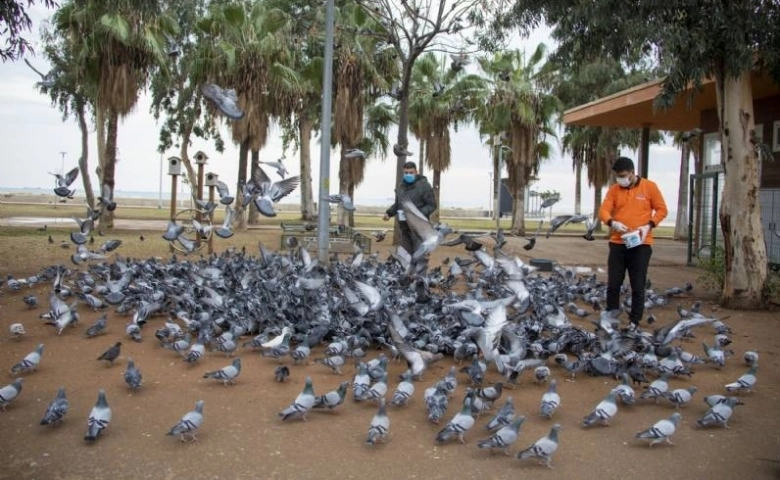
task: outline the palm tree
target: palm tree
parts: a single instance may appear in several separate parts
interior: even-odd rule
[[[480,76],[452,70],[443,59],[431,52],[427,52],[414,65],[409,95],[409,119],[410,131],[420,142],[421,158],[433,172],[432,186],[436,200],[436,210],[431,217],[431,222],[439,222],[441,173],[449,168],[451,160],[450,135],[450,126],[457,126],[458,122],[474,121],[474,113],[484,99],[485,81]]]
[[[514,200],[513,205],[512,232],[521,235],[525,234],[525,211],[524,204],[525,188],[530,177],[538,171],[539,163],[550,150],[545,144],[547,136],[553,135],[552,118],[560,109],[559,100],[549,92],[548,84],[551,64],[543,63],[546,49],[541,43],[527,59],[521,51],[517,50],[498,53],[491,58],[480,59],[480,66],[491,83],[491,91],[480,116],[482,120],[481,131],[492,136],[505,131],[508,141],[507,149],[509,153],[507,165],[510,192]]]
[[[175,34],[178,25],[164,11],[164,2],[152,0],[140,3],[130,0],[121,0],[106,2],[91,0],[69,0],[56,12],[54,19],[55,29],[64,37],[68,37],[74,46],[75,81],[96,85],[95,112],[98,135],[99,176],[101,183],[115,190],[115,173],[117,154],[118,120],[132,111],[152,69],[158,67],[164,73],[167,60],[164,47],[166,34]],[[100,222],[104,228],[113,228],[113,212],[104,209]]]

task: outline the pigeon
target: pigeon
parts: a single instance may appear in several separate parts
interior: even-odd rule
[[[668,383],[669,373],[665,373],[659,378],[652,382],[647,388],[640,396],[641,399],[646,399],[650,398],[654,399],[654,402],[657,403],[659,398],[668,391]]]
[[[280,365],[275,368],[274,373],[275,377],[275,381],[282,383],[286,381],[289,377],[290,373],[288,367],[284,365]]]
[[[478,448],[482,449],[489,448],[492,454],[493,449],[501,449],[506,456],[510,455],[508,450],[517,439],[519,435],[519,431],[526,418],[522,415],[517,417],[508,425],[503,427],[490,437],[477,443]]]
[[[507,397],[504,404],[496,413],[493,417],[485,426],[486,430],[493,432],[495,432],[504,427],[508,426],[516,416],[515,409],[512,397]]]
[[[726,403],[729,398],[737,398],[735,397],[729,397],[721,395],[716,394],[714,395],[705,396],[704,399],[705,403],[711,408],[720,403]],[[744,402],[738,399],[737,400],[735,405],[744,405]]]
[[[560,396],[557,392],[557,381],[554,379],[550,381],[547,392],[543,394],[541,401],[540,412],[542,417],[550,420],[560,404]]]
[[[136,367],[132,358],[128,358],[126,369],[124,375],[124,379],[129,389],[133,390],[137,390],[141,388],[142,382],[142,375],[140,370]]]
[[[751,393],[757,381],[756,372],[759,365],[754,363],[746,373],[739,377],[737,381],[725,385],[725,389],[730,392],[745,393]]]
[[[465,53],[461,53],[457,54],[451,53],[450,55],[451,61],[450,68],[455,72],[460,72],[466,66],[470,63],[470,58]]]
[[[662,394],[663,397],[671,401],[675,406],[677,410],[691,401],[693,394],[697,391],[697,387],[692,386],[685,389],[676,389],[671,392],[666,392]]]
[[[232,204],[235,198],[230,195],[229,186],[224,182],[218,179],[216,187],[217,192],[220,198],[220,203],[224,205],[228,206]]]
[[[42,419],[40,420],[39,425],[51,425],[55,426],[63,421],[64,416],[67,414],[69,406],[64,387],[60,387],[55,398],[50,402]]]
[[[278,175],[283,179],[289,173],[285,167],[281,160],[274,162],[270,162],[260,161],[259,164],[264,164],[276,169]]]
[[[219,370],[204,373],[203,378],[211,378],[219,380],[225,385],[233,384],[235,380],[239,375],[241,371],[241,358],[237,358],[233,360],[232,364],[224,367]]]
[[[107,316],[105,313],[95,321],[95,323],[88,327],[85,333],[87,338],[92,338],[98,335],[102,334],[106,327],[107,323]]]
[[[392,324],[390,324],[389,329],[395,345],[406,361],[413,378],[420,379],[422,375],[429,365],[444,357],[441,353],[433,353],[416,349],[404,341]]]
[[[372,236],[373,236],[375,241],[377,242],[381,242],[385,240],[387,233],[387,229],[382,229],[384,230],[379,230],[372,232]]]
[[[39,344],[34,351],[29,353],[19,362],[11,368],[11,374],[14,375],[35,371],[39,365],[44,347],[44,344]]]
[[[305,360],[308,362],[311,350],[308,344],[308,336],[305,336],[303,341],[299,344],[289,353],[296,365]]]
[[[336,374],[342,374],[340,367],[344,366],[345,362],[345,358],[339,355],[329,356],[330,357],[318,358],[314,359],[314,363],[320,364],[329,367]]]
[[[538,385],[548,380],[551,374],[549,367],[543,365],[535,368],[534,373],[535,380]]]
[[[64,176],[58,173],[49,173],[56,178],[56,185],[54,192],[57,196],[65,198],[72,198],[76,191],[69,189],[70,185],[75,181],[79,173],[79,169],[76,167],[66,173]]]
[[[398,157],[405,157],[412,156],[414,152],[407,151],[406,146],[402,146],[398,144],[394,144],[393,147],[393,153]]]
[[[648,439],[652,441],[648,444],[651,447],[656,444],[664,441],[670,445],[674,445],[670,438],[674,433],[681,419],[681,413],[675,412],[670,418],[661,420],[657,422],[651,427],[646,430],[637,433],[635,438],[640,439]]]
[[[7,406],[15,400],[18,396],[22,389],[23,383],[23,378],[17,378],[14,382],[1,388],[0,389],[0,411],[6,411]]]
[[[348,149],[344,155],[344,158],[348,159],[352,159],[359,158],[363,159],[367,156],[365,152],[359,149],[355,148],[356,149]]]
[[[52,88],[56,83],[57,77],[53,71],[51,71],[46,74],[44,74],[38,70],[25,58],[24,60],[27,65],[30,68],[41,77],[41,81],[35,83],[37,86],[45,88]]]
[[[611,390],[605,399],[600,402],[592,412],[583,419],[583,427],[589,427],[594,425],[597,423],[607,426],[609,425],[609,420],[617,414],[616,394],[615,390]]]
[[[390,421],[389,417],[387,416],[385,399],[381,398],[378,410],[372,419],[369,428],[366,443],[368,445],[374,445],[379,442],[384,443],[389,433]]]
[[[549,238],[551,234],[572,220],[572,215],[558,215],[560,216],[553,217],[550,221],[550,226],[545,236],[547,238]]]
[[[177,424],[172,427],[167,434],[169,436],[179,435],[182,442],[186,442],[188,436],[191,441],[196,441],[195,432],[204,422],[203,412],[204,400],[197,400],[195,406],[195,410],[186,413]]]
[[[23,297],[23,302],[27,305],[29,309],[33,309],[37,307],[38,305],[38,300],[36,296],[34,295],[27,295]]]
[[[350,196],[345,193],[336,195],[332,195],[328,197],[328,201],[331,203],[341,204],[344,210],[351,212],[355,211],[355,207]]]
[[[624,372],[621,376],[622,383],[614,388],[615,392],[616,392],[618,397],[624,405],[631,405],[635,404],[636,400],[635,393],[633,389],[630,384],[629,374]]]
[[[272,205],[277,202],[294,191],[298,187],[300,180],[300,176],[293,176],[277,182],[272,182],[265,172],[261,168],[257,168],[250,180],[252,193],[250,199],[253,199],[254,203],[257,208],[258,212],[267,217],[275,217],[276,213]]]
[[[538,440],[532,445],[526,449],[521,451],[517,455],[517,459],[538,458],[540,463],[545,465],[549,468],[553,468],[551,464],[552,457],[558,447],[558,433],[562,428],[560,424],[554,424],[548,434]]]
[[[395,406],[401,407],[407,405],[409,400],[414,393],[415,389],[414,385],[412,381],[413,376],[410,370],[402,374],[402,381],[399,383],[394,392],[390,403]]]
[[[186,356],[184,357],[184,361],[191,364],[197,363],[205,354],[205,346],[199,337],[196,342],[191,345],[188,351]]]
[[[185,227],[183,224],[177,224],[174,220],[170,220],[167,227],[166,232],[162,236],[166,241],[172,242],[176,240],[184,233]]]
[[[586,233],[581,237],[588,241],[593,241],[596,239],[593,235],[596,229],[599,224],[598,220],[594,218],[595,219],[589,219],[585,221]]]
[[[117,341],[114,345],[109,348],[102,354],[97,358],[98,361],[105,360],[109,362],[109,366],[113,365],[114,361],[119,357],[122,343]]]
[[[112,417],[112,412],[110,407],[107,402],[105,392],[102,388],[99,392],[97,401],[90,413],[87,420],[87,431],[84,437],[85,441],[92,442],[96,441],[100,435],[110,422]]]
[[[540,219],[533,237],[526,237],[527,243],[523,247],[524,250],[529,251],[533,249],[540,233],[545,219]]]
[[[117,205],[113,198],[113,193],[112,189],[109,185],[104,183],[101,188],[101,193],[98,197],[98,202],[101,207],[108,211],[113,211],[116,209]]]
[[[452,419],[437,435],[436,440],[439,443],[444,443],[456,437],[460,443],[465,443],[464,435],[474,424],[475,420],[472,414],[472,404],[473,400],[471,396],[467,396],[464,400],[461,411],[455,415]]]
[[[321,408],[327,408],[332,410],[341,405],[345,399],[347,390],[349,386],[349,382],[341,382],[338,388],[323,395],[316,397],[312,408],[320,409]]]
[[[21,338],[22,336],[26,334],[23,324],[19,323],[14,323],[9,326],[9,330],[11,335],[13,339],[17,340]]]
[[[722,368],[725,364],[725,353],[720,347],[717,343],[710,347],[705,343],[707,342],[702,342],[702,345],[706,355],[707,355],[707,361],[712,363],[718,368]]]
[[[283,421],[300,418],[305,421],[307,414],[313,406],[316,399],[312,385],[312,379],[308,375],[305,380],[305,386],[303,390],[296,398],[292,404],[278,414]]]
[[[719,425],[729,429],[728,422],[733,412],[734,406],[738,404],[738,399],[734,397],[727,397],[723,402],[714,404],[701,418],[697,420],[697,424],[702,427],[717,426]]]
[[[744,360],[747,365],[752,366],[756,364],[757,364],[759,357],[758,353],[754,351],[746,351],[744,354]]]
[[[235,212],[235,210],[229,206],[226,206],[223,224],[219,227],[213,229],[214,234],[219,238],[226,239],[232,237],[234,233],[231,228]]]
[[[213,84],[203,84],[201,87],[202,94],[208,99],[212,101],[219,110],[229,118],[233,120],[239,120],[244,117],[244,113],[238,106],[238,102],[237,95],[234,89],[225,89]]]
[[[435,229],[427,219],[408,198],[403,198],[400,202],[401,207],[405,214],[408,227],[420,238],[420,243],[416,251],[412,253],[412,260],[418,260],[432,252],[443,240],[446,235],[453,230],[449,227],[443,227]]]

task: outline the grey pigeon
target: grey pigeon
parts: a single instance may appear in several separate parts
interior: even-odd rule
[[[344,210],[351,212],[355,211],[355,207],[350,196],[345,193],[341,193],[343,194],[332,195],[328,197],[328,201],[331,203],[341,204]]]
[[[557,382],[554,378],[550,383],[547,392],[544,393],[541,400],[540,412],[542,417],[549,419],[551,419],[556,410],[560,405],[560,396],[557,392]]]
[[[124,380],[128,387],[132,390],[138,390],[142,385],[142,375],[140,371],[136,366],[132,358],[128,358],[126,369],[124,375]]]
[[[103,360],[109,362],[109,366],[113,365],[114,361],[118,358],[121,352],[121,347],[122,343],[117,341],[114,345],[109,348],[102,354],[97,358],[98,361]]]
[[[349,386],[349,382],[341,382],[338,388],[323,395],[316,397],[315,402],[312,408],[320,409],[321,408],[327,408],[331,410],[341,405],[345,399],[347,390]]]
[[[274,373],[276,383],[277,382],[283,383],[289,378],[290,372],[288,367],[284,365],[280,365],[275,368]]]
[[[721,403],[717,403],[708,410],[701,418],[697,420],[697,424],[702,427],[721,426],[728,428],[728,422],[733,413],[733,409],[738,403],[738,399],[734,397],[727,397],[726,400]]]
[[[753,351],[746,351],[743,356],[744,360],[747,365],[751,366],[757,363],[759,358],[759,356],[757,352]]]
[[[386,412],[386,406],[385,399],[381,398],[377,413],[374,416],[371,421],[366,442],[367,445],[373,445],[379,442],[384,442],[389,434],[390,420]]]
[[[678,409],[691,401],[693,394],[697,391],[697,387],[692,386],[687,388],[676,389],[670,392],[667,392],[662,395],[665,398],[671,401],[675,406]]]
[[[755,386],[757,379],[756,375],[758,364],[754,364],[747,372],[739,377],[736,382],[730,383],[725,385],[725,389],[730,392],[735,392],[740,393],[747,392],[751,392]]]
[[[56,177],[56,186],[54,190],[55,194],[60,197],[67,198],[72,197],[75,192],[68,187],[75,181],[79,173],[78,167],[75,167],[63,175],[56,173],[50,173]]]
[[[654,399],[654,402],[657,403],[659,398],[668,391],[668,383],[669,373],[665,373],[659,378],[652,382],[647,388],[640,396],[641,399],[646,399],[650,398]]]
[[[413,376],[411,372],[407,371],[402,376],[402,381],[399,383],[394,392],[391,400],[391,404],[399,407],[407,405],[409,400],[414,393],[415,389],[414,385],[412,381]]]
[[[517,455],[517,459],[538,458],[540,463],[545,465],[549,468],[552,468],[551,462],[553,454],[555,453],[558,447],[558,433],[562,428],[560,424],[556,424],[552,426],[549,434],[539,439],[532,445],[526,449],[521,451]]]
[[[55,398],[50,402],[44,415],[39,424],[42,425],[56,425],[62,422],[64,417],[67,413],[69,406],[64,387],[60,387]]]
[[[228,206],[233,203],[234,197],[230,195],[230,192],[227,184],[219,179],[216,186],[216,189],[220,198],[220,203],[224,205]]]
[[[223,224],[219,227],[213,229],[214,234],[220,238],[225,239],[232,237],[234,233],[231,228],[235,212],[235,210],[228,205],[225,209],[225,212]]]
[[[29,353],[19,362],[11,368],[11,374],[16,375],[20,373],[35,371],[39,365],[44,347],[44,344],[39,344],[34,351]]]
[[[280,159],[279,161],[273,162],[260,161],[259,164],[264,164],[276,169],[277,173],[280,177],[284,179],[287,174],[289,173],[284,165]]]
[[[234,89],[225,89],[213,84],[205,84],[201,86],[201,91],[204,96],[215,104],[218,109],[229,118],[233,120],[241,120],[244,116],[244,112],[240,110],[236,93]]]
[[[462,409],[452,419],[437,435],[436,440],[439,443],[444,443],[456,437],[460,443],[465,443],[464,434],[473,426],[475,421],[472,415],[472,398],[467,396],[463,403]]]
[[[23,378],[18,378],[12,383],[1,388],[0,389],[0,411],[6,411],[7,406],[15,400],[18,396],[22,389],[23,383]]]
[[[364,159],[367,156],[365,152],[359,149],[355,148],[355,149],[348,149],[344,155],[344,158],[351,159],[360,158]]]
[[[189,437],[191,441],[196,441],[195,432],[204,422],[203,412],[204,400],[198,400],[195,405],[195,410],[186,413],[177,424],[172,427],[167,434],[169,436],[179,435],[182,442],[187,441],[187,437]]]
[[[661,420],[657,422],[651,427],[641,432],[637,433],[635,438],[640,439],[647,439],[651,440],[649,446],[651,447],[656,444],[664,441],[673,446],[673,442],[669,439],[674,433],[681,419],[681,413],[675,412],[670,418]]]
[[[104,314],[100,317],[90,326],[86,330],[85,334],[87,338],[92,338],[96,336],[101,334],[105,330],[107,323],[107,314]]]
[[[703,399],[709,407],[713,407],[718,404],[727,402],[729,398],[736,398],[734,397],[729,397],[721,395],[715,394],[717,395],[713,395],[705,396]],[[737,399],[735,405],[742,405],[744,404],[741,400]]]
[[[504,404],[495,414],[491,420],[485,425],[486,430],[493,432],[497,431],[502,428],[508,426],[516,416],[515,409],[512,397],[507,397]]]
[[[303,390],[296,398],[292,404],[278,414],[283,421],[300,418],[300,419],[305,420],[308,412],[312,409],[316,399],[313,388],[311,377],[307,376],[305,380],[305,386]]]
[[[341,367],[345,365],[345,358],[339,355],[329,356],[330,357],[318,358],[314,359],[314,363],[320,364],[329,367],[334,373],[338,374],[342,374]]]
[[[494,449],[501,449],[505,455],[509,455],[508,450],[517,439],[519,435],[519,431],[526,418],[522,415],[517,417],[508,425],[503,427],[487,439],[478,442],[477,445],[480,449],[489,448],[492,454]]]
[[[233,360],[232,364],[224,367],[218,370],[204,373],[203,378],[211,378],[219,380],[225,385],[232,384],[239,375],[241,371],[242,364],[240,357]]]
[[[446,235],[453,230],[448,227],[443,227],[436,230],[430,222],[408,198],[403,198],[400,202],[401,209],[405,212],[407,224],[412,231],[420,238],[419,246],[415,252],[412,252],[412,260],[418,260],[432,252],[443,240]]]
[[[614,417],[617,412],[616,395],[615,391],[611,389],[606,398],[601,401],[591,413],[584,418],[583,425],[585,427],[593,426],[597,423],[601,423],[603,425],[609,425],[610,419]]]
[[[112,189],[109,185],[104,183],[101,188],[101,193],[97,200],[102,208],[104,208],[108,211],[113,211],[116,209],[117,205],[113,198],[113,194]]]
[[[87,424],[88,428],[84,439],[89,442],[93,442],[97,440],[99,436],[110,423],[112,416],[112,412],[110,407],[107,402],[104,390],[100,388],[97,401],[90,413],[87,420]]]

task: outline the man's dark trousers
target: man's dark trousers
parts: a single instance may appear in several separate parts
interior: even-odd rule
[[[630,322],[637,324],[642,320],[644,308],[646,279],[649,263],[652,253],[652,247],[645,244],[629,249],[625,245],[609,242],[608,268],[607,310],[617,310],[620,306],[619,302],[620,290],[624,280],[626,271],[628,272],[631,289],[631,311],[629,317]]]
[[[419,246],[421,241],[417,235],[411,230],[406,221],[399,221],[399,227],[401,235],[400,241],[400,245],[411,255],[413,255]]]

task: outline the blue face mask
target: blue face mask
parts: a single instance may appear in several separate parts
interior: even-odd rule
[[[404,173],[403,175],[403,179],[405,183],[410,184],[414,183],[416,176],[415,174],[408,173]]]

